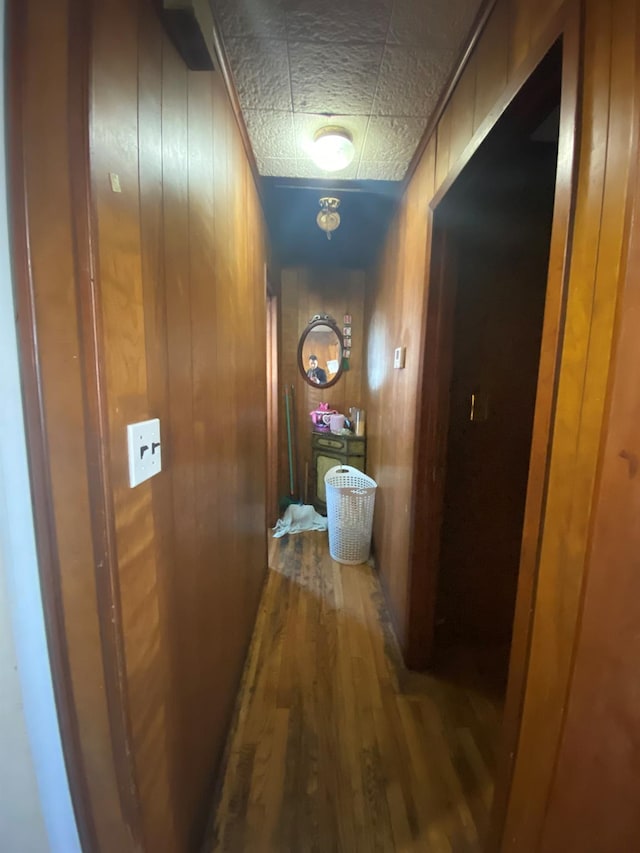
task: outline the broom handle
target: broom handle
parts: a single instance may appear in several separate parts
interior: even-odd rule
[[[295,475],[296,485],[298,489],[298,497],[301,502],[303,498],[301,486],[301,471],[299,463],[299,452],[297,432],[297,410],[295,390],[295,387],[292,383],[291,388],[292,425],[294,462],[295,466]]]
[[[291,423],[290,403],[289,394],[289,388],[285,386],[285,408],[286,416],[287,438],[289,473],[289,487],[290,497],[294,497],[294,478],[293,467],[292,446]]]

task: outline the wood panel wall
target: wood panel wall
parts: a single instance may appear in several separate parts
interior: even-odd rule
[[[640,286],[637,273],[640,262],[640,175],[636,164],[633,234],[625,266],[625,289],[621,298],[606,437],[601,460],[601,471],[595,501],[583,608],[567,714],[541,849],[549,853],[578,849],[594,853],[634,849],[640,836],[640,717],[638,660],[640,656],[640,575],[638,571],[640,550],[640,498],[638,420],[640,413]]]
[[[577,626],[609,370],[615,314],[628,221],[631,167],[637,155],[633,118],[637,105],[637,5],[630,0],[530,3],[525,0],[498,0],[411,180],[385,246],[367,298],[365,322],[369,330],[366,397],[369,411],[370,473],[380,483],[374,527],[375,549],[398,634],[406,642],[410,500],[413,486],[412,455],[416,429],[415,402],[418,390],[418,365],[427,291],[430,236],[429,206],[439,191],[445,190],[513,94],[517,84],[576,13],[581,12],[582,89],[578,127],[579,155],[565,323],[537,583],[536,604],[523,713],[512,785],[501,794],[508,808],[505,833],[494,844],[522,853],[538,847],[562,725],[572,662],[573,640]],[[407,371],[389,370],[393,346],[407,345]]]
[[[293,384],[296,401],[296,427],[299,450],[298,462],[302,477],[307,463],[311,469],[311,421],[309,414],[321,402],[329,403],[330,407],[347,414],[350,407],[363,407],[363,369],[365,336],[364,319],[365,275],[363,271],[338,269],[283,268],[281,276],[280,312],[281,321],[280,336],[280,363],[279,368],[281,396],[285,387]],[[352,341],[350,367],[335,385],[325,390],[318,390],[307,383],[300,374],[297,362],[297,350],[300,337],[311,318],[317,313],[326,313],[333,317],[341,330],[345,313],[352,316]],[[281,398],[280,407],[279,494],[285,497],[289,492],[289,482],[284,404]]]
[[[52,649],[60,659],[57,683],[72,785],[85,850],[197,850],[211,805],[214,784],[266,568],[265,511],[266,438],[265,239],[259,199],[222,77],[212,72],[189,72],[162,30],[151,0],[57,1],[12,5],[12,74],[15,247],[33,479],[39,497],[36,513]],[[161,420],[163,472],[132,490],[128,484],[125,424],[154,417]],[[109,174],[117,174],[121,192],[113,192]]]

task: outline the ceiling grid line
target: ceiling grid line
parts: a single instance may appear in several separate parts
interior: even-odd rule
[[[370,125],[371,125],[371,115],[369,115],[363,139],[363,143],[359,160],[357,174],[360,179],[361,175],[360,165],[362,161],[363,153],[366,149]],[[381,76],[383,66],[381,62],[378,72],[374,94],[372,108],[375,105],[380,83],[380,74]],[[385,35],[385,48],[389,41],[389,36],[391,27],[393,10],[390,11],[390,12]]]
[[[352,137],[357,153],[351,165],[331,177],[349,181],[359,178],[398,181],[402,180],[480,4],[478,0],[331,0],[210,0],[226,49],[260,175],[306,179],[328,177],[311,160],[309,149],[316,131],[330,123],[340,124]]]

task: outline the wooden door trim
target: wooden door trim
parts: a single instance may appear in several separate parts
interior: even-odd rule
[[[410,596],[408,600],[407,641],[404,660],[411,669],[424,669],[430,660],[433,648],[437,571],[439,556],[439,534],[443,498],[446,445],[446,423],[448,419],[448,390],[451,372],[453,327],[452,322],[455,294],[449,286],[447,226],[435,222],[432,210],[429,217],[430,251],[430,284],[424,308],[424,349],[419,380],[418,429],[414,452],[414,472],[422,471],[426,476],[414,478],[413,507],[415,514],[411,527],[411,557],[420,559],[419,572],[416,563],[412,563]],[[432,511],[435,502],[438,512]]]
[[[516,74],[496,107],[478,129],[430,203],[425,270],[425,282],[428,290],[438,251],[434,238],[434,214],[457,178],[553,45],[562,38],[561,120],[550,257],[539,373],[532,440],[531,467],[528,481],[519,576],[501,751],[487,850],[498,849],[501,839],[519,736],[530,651],[537,577],[548,481],[552,430],[556,403],[566,303],[571,243],[575,205],[581,60],[582,9],[579,0],[567,0],[557,12]],[[435,606],[435,578],[427,576],[426,533],[423,517],[430,495],[427,477],[423,483],[417,475],[435,452],[434,437],[429,426],[433,419],[427,386],[431,373],[427,362],[431,346],[427,330],[430,300],[428,292],[424,300],[412,490],[406,639],[403,651],[408,666],[419,669],[427,666],[432,648],[433,617]],[[431,615],[431,624],[422,624],[426,613]]]
[[[23,97],[27,35],[26,3],[9,3],[7,7],[7,112],[8,120],[7,151],[11,258],[17,319],[18,341],[30,483],[34,518],[34,530],[48,650],[56,708],[66,770],[80,843],[84,850],[98,849],[96,828],[93,816],[73,694],[71,670],[67,648],[58,554],[44,419],[43,391],[39,366],[33,283],[31,275],[24,153],[22,143],[24,101]]]
[[[142,836],[126,694],[126,677],[121,627],[114,525],[107,466],[108,439],[101,372],[101,321],[95,268],[90,174],[89,139],[92,4],[70,0],[68,13],[68,122],[69,192],[73,215],[73,261],[79,352],[83,399],[83,432],[88,454],[78,463],[86,468],[89,491],[93,564],[97,600],[86,604],[96,608],[101,642],[102,678],[119,804],[128,837],[138,847]],[[28,4],[10,2],[7,8],[8,56],[8,186],[11,258],[17,314],[19,356],[36,546],[51,674],[66,770],[79,838],[83,851],[102,849],[96,818],[102,805],[92,795],[88,780],[91,769],[78,722],[84,711],[75,700],[72,665],[65,621],[65,597],[56,531],[55,504],[48,448],[47,431],[36,313],[36,285],[32,274],[27,183],[29,165],[24,158],[24,89],[31,49],[27,24]]]
[[[563,8],[562,26],[563,50],[560,129],[553,220],[539,371],[531,448],[531,459],[527,490],[519,572],[500,754],[488,839],[488,849],[500,849],[520,733],[531,647],[539,565],[551,459],[551,443],[557,400],[563,335],[566,310],[577,179],[579,110],[581,86],[581,32],[582,18],[580,2],[569,2]]]
[[[77,69],[70,73],[69,109],[70,170],[74,233],[74,264],[84,399],[85,434],[97,604],[105,682],[105,694],[111,732],[114,767],[123,819],[133,839],[142,844],[142,820],[134,759],[129,709],[124,640],[122,626],[115,520],[109,462],[110,452],[109,422],[104,391],[106,384],[103,374],[103,341],[100,281],[96,260],[97,242],[95,231],[96,216],[91,181],[90,146],[90,90],[92,23],[91,5],[81,0],[73,0],[69,16],[70,58],[80,50],[75,45],[84,44],[88,46],[77,59]],[[100,808],[94,801],[93,808]]]

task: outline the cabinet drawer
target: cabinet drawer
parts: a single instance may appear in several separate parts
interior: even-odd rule
[[[338,437],[319,436],[315,435],[313,437],[313,446],[321,448],[342,451],[346,450],[346,440]]]

